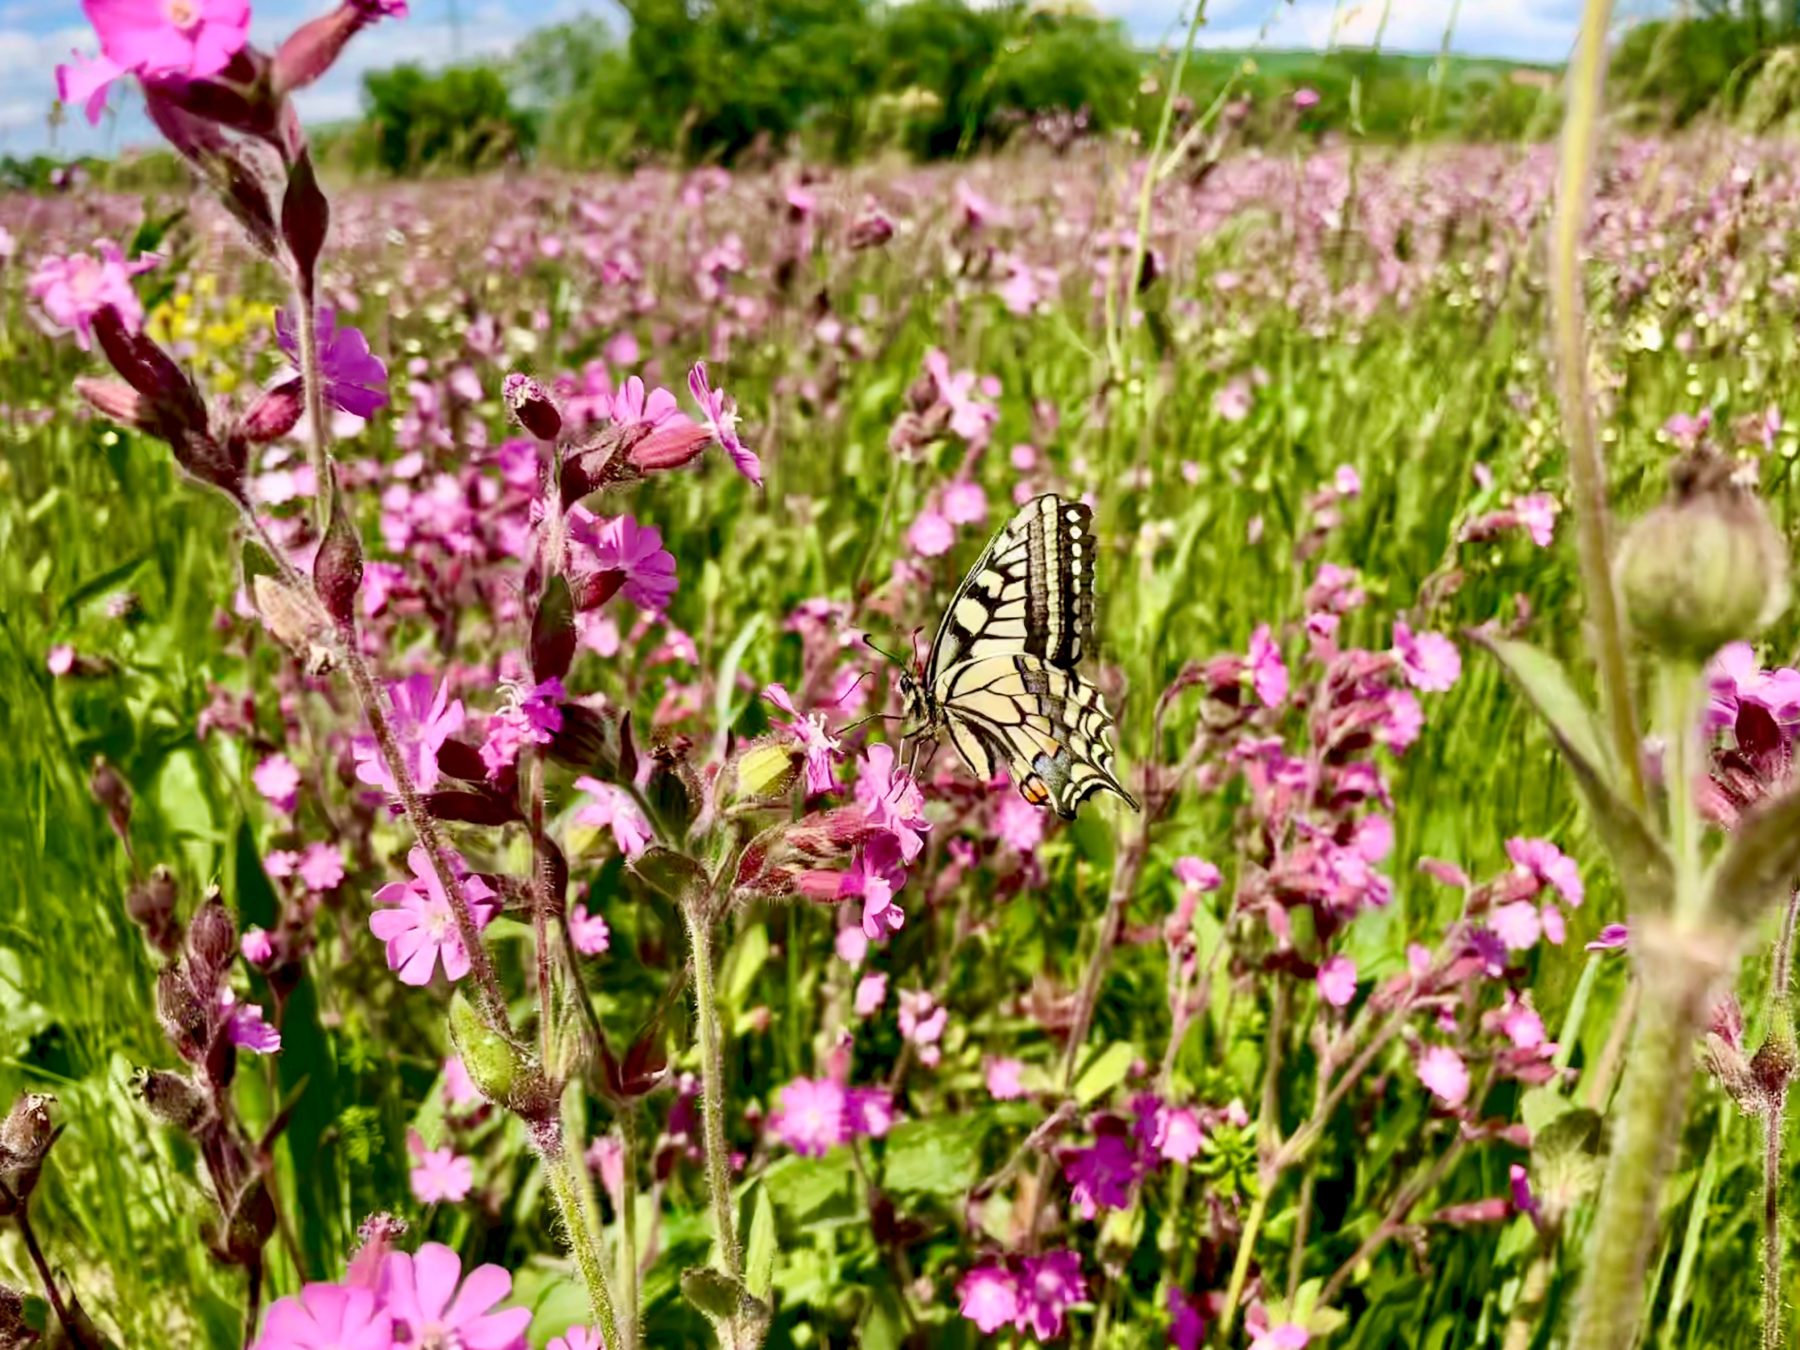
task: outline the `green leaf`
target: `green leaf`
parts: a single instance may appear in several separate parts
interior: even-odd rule
[[[756,1184],[745,1198],[749,1213],[749,1221],[742,1226],[746,1234],[745,1249],[745,1268],[746,1286],[752,1295],[764,1301],[768,1300],[772,1289],[774,1264],[778,1245],[774,1208],[765,1185]]]
[[[733,1318],[737,1313],[741,1300],[748,1293],[742,1284],[727,1274],[712,1268],[696,1267],[684,1271],[681,1277],[681,1287],[684,1298],[715,1323]]]
[[[1705,886],[1709,912],[1742,928],[1753,927],[1772,906],[1786,899],[1800,878],[1800,790],[1791,790],[1746,813],[1711,866]]]
[[[716,691],[714,724],[722,741],[735,719],[736,714],[732,712],[730,706],[737,684],[737,677],[745,653],[759,635],[766,621],[766,616],[759,609],[742,627],[725,653],[715,684]]]
[[[1599,1153],[1601,1117],[1587,1108],[1573,1108],[1558,1117],[1533,1137],[1531,1181],[1540,1201],[1552,1222],[1567,1213],[1599,1184],[1604,1164]]]
[[[771,1200],[788,1220],[798,1225],[811,1223],[839,1205],[850,1189],[853,1176],[852,1165],[848,1156],[841,1153],[817,1159],[792,1156],[777,1161],[764,1173],[763,1182]]]
[[[1520,1102],[1520,1118],[1535,1140],[1553,1122],[1573,1108],[1558,1089],[1547,1086],[1529,1088],[1522,1096]]]
[[[991,1120],[984,1112],[910,1121],[895,1126],[888,1135],[884,1161],[883,1184],[889,1191],[944,1196],[962,1195],[973,1186],[978,1177],[982,1148]]]
[[[705,886],[705,874],[700,864],[687,856],[661,846],[651,846],[628,864],[630,871],[652,889],[680,905]]]
[[[1078,1077],[1074,1086],[1074,1095],[1081,1104],[1087,1105],[1107,1095],[1124,1081],[1137,1057],[1136,1049],[1129,1043],[1119,1042],[1108,1046],[1093,1059]]]
[[[1621,794],[1618,773],[1601,737],[1596,716],[1574,688],[1559,662],[1530,644],[1476,635],[1513,678],[1550,730],[1585,800],[1593,826],[1611,857],[1635,913],[1668,909],[1673,899],[1673,865],[1665,845],[1646,817]]]

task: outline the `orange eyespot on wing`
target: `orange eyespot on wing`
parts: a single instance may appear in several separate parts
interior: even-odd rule
[[[1020,782],[1019,789],[1022,797],[1034,806],[1042,807],[1050,801],[1050,791],[1041,777],[1034,773]]]

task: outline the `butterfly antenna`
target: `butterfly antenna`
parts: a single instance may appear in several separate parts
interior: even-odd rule
[[[904,664],[900,658],[874,642],[865,632],[861,637],[862,643],[894,664]]]
[[[841,736],[848,734],[875,720],[894,721],[905,721],[905,714],[873,713],[837,729],[837,734]]]

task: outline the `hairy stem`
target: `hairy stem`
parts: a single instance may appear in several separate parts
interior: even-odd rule
[[[622,1144],[619,1231],[620,1329],[622,1350],[635,1350],[639,1338],[638,1289],[638,1260],[636,1235],[637,1181],[637,1122],[635,1105],[627,1104],[617,1115]]]
[[[311,278],[300,278],[295,286],[297,340],[303,384],[304,407],[309,426],[309,455],[315,478],[315,520],[318,531],[323,535],[329,523],[336,484],[331,468],[324,415],[323,378],[318,349],[314,285]]]
[[[566,1149],[566,1124],[554,1118],[533,1129],[533,1142],[544,1161],[547,1178],[571,1252],[587,1290],[592,1315],[606,1347],[619,1346],[617,1323],[604,1263],[596,1236],[591,1193],[581,1160]]]
[[[731,1193],[730,1164],[723,1118],[723,1059],[711,949],[712,929],[707,905],[691,899],[682,906],[688,929],[695,988],[697,1038],[702,1064],[702,1110],[708,1184],[714,1218],[716,1251],[725,1271],[735,1278],[742,1279],[742,1255],[736,1238]]]
[[[1764,1350],[1778,1350],[1785,1340],[1781,1272],[1782,1251],[1780,1192],[1787,1084],[1785,1080],[1771,1094],[1764,1116],[1764,1153],[1762,1313],[1762,1341]],[[1800,886],[1792,889],[1773,957],[1765,1017],[1765,1044],[1786,1052],[1781,1062],[1792,1062],[1794,1038],[1788,1001],[1796,920],[1800,913]]]
[[[1605,50],[1612,0],[1587,0],[1577,45],[1568,68],[1568,98],[1550,244],[1553,343],[1568,456],[1580,568],[1598,659],[1601,689],[1615,756],[1634,802],[1644,802],[1636,717],[1632,703],[1625,633],[1612,574],[1608,487],[1593,415],[1593,397],[1589,382],[1581,251],[1604,92]]]
[[[1502,1350],[1530,1350],[1532,1342],[1541,1326],[1554,1269],[1557,1244],[1555,1235],[1548,1231],[1540,1231],[1536,1247],[1504,1334]]]

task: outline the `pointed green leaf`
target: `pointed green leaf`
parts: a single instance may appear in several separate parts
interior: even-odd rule
[[[1706,890],[1709,912],[1742,928],[1753,927],[1772,906],[1786,899],[1800,879],[1800,788],[1766,801],[1745,815],[1710,869]]]
[[[774,1209],[765,1187],[758,1183],[746,1199],[750,1214],[746,1229],[745,1262],[746,1286],[753,1296],[766,1301],[771,1294],[774,1266],[778,1243]]]
[[[741,1300],[747,1293],[742,1284],[726,1273],[708,1267],[694,1267],[683,1272],[680,1282],[683,1295],[689,1303],[715,1323],[727,1321],[737,1314]]]
[[[1130,1043],[1120,1042],[1108,1046],[1091,1061],[1076,1080],[1073,1095],[1085,1106],[1106,1095],[1123,1082],[1136,1058],[1137,1051]]]
[[[628,864],[631,872],[654,890],[679,904],[703,892],[706,879],[704,871],[698,862],[684,855],[660,846],[651,846]]]
[[[1586,762],[1603,781],[1616,789],[1616,777],[1597,714],[1589,707],[1555,657],[1527,643],[1475,634],[1471,635],[1492,653],[1532,704],[1571,757]]]

